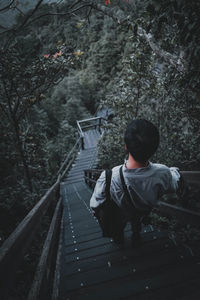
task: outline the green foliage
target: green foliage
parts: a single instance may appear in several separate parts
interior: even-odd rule
[[[82,58],[73,54],[77,50],[59,40],[63,35],[64,21],[58,33],[55,29],[58,25],[57,21],[49,23],[50,19],[43,27],[39,28],[38,24],[34,24],[16,33],[15,37],[9,41],[9,50],[1,48],[0,69],[1,73],[0,80],[1,119],[0,124],[1,133],[0,142],[1,146],[0,165],[1,171],[0,231],[1,243],[23,218],[54,181],[61,163],[76,141],[76,120],[90,116],[90,112],[94,113],[95,105],[93,96],[85,85],[81,83],[78,76],[71,75],[67,76],[69,70],[80,69]],[[61,55],[54,59],[53,55],[61,51]],[[43,54],[50,54],[50,58],[45,58]],[[7,42],[7,36],[3,36]],[[66,80],[62,81],[65,76]],[[2,46],[4,41],[2,38]]]
[[[119,133],[123,133],[129,121],[134,118],[144,118],[149,120],[157,125],[161,134],[161,141],[159,149],[153,159],[162,163],[179,166],[181,169],[186,168],[194,168],[198,169],[200,164],[199,149],[199,135],[197,132],[200,124],[199,103],[199,97],[191,88],[190,83],[185,83],[185,79],[188,75],[187,71],[181,73],[172,66],[165,63],[155,55],[149,45],[145,40],[129,31],[126,35],[124,56],[121,60],[121,71],[115,75],[109,83],[105,97],[101,104],[112,109],[114,116],[112,123],[108,125],[109,130],[105,134],[99,146],[99,165],[111,167],[122,162],[124,158],[124,146],[123,139],[119,137]],[[143,19],[143,26],[146,26]],[[167,51],[172,51],[168,47]]]
[[[18,213],[17,206],[27,212],[52,181],[64,157],[74,144],[76,137],[76,120],[88,117],[94,114],[99,105],[112,108],[114,119],[106,126],[106,130],[99,144],[99,167],[110,167],[122,163],[125,156],[123,133],[129,121],[133,118],[146,118],[157,125],[161,134],[161,144],[153,160],[170,165],[175,165],[183,169],[198,169],[200,164],[199,147],[200,100],[199,91],[199,1],[176,0],[172,1],[142,0],[125,2],[120,0],[111,2],[110,10],[118,17],[124,20],[120,25],[109,17],[98,11],[94,11],[88,16],[90,23],[84,18],[87,9],[72,16],[58,17],[46,16],[13,33],[9,32],[7,38],[1,40],[1,45],[5,45],[9,40],[11,46],[1,54],[1,94],[0,92],[2,114],[0,123],[1,131],[1,143],[0,168],[5,171],[1,176],[1,206],[5,216],[4,220],[9,219],[13,206],[20,219],[24,213]],[[160,53],[155,54],[147,41],[138,32],[139,27],[145,29],[147,33],[151,34],[159,48],[178,58],[179,63],[184,65],[182,72],[164,61]],[[31,197],[27,187],[26,176],[13,125],[17,120],[20,143],[33,185],[33,192]],[[58,12],[67,11],[72,1],[67,1],[61,5],[42,6],[35,16],[53,11]],[[10,114],[9,107],[10,103],[12,109],[17,107],[16,119]],[[17,216],[9,226],[9,232],[17,221]],[[21,24],[26,16],[20,16],[17,21]],[[61,55],[56,58],[53,56],[61,51]]]

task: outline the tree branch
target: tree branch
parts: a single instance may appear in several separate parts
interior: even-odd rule
[[[91,7],[91,4],[85,4],[71,11],[64,13],[48,13],[41,15],[40,15],[29,22],[28,25],[29,25],[39,19],[43,17],[50,16],[63,16],[70,15],[78,11],[78,10],[82,10],[80,9],[87,7]]]
[[[124,23],[125,19],[121,19],[120,17],[120,19],[115,16],[114,17],[113,10],[108,8],[105,6],[98,4],[91,4],[91,7],[96,10],[101,12],[106,15],[110,17],[116,22],[119,24]]]
[[[11,6],[15,1],[16,0],[11,0],[9,4],[6,6],[0,9],[0,12],[7,10],[9,10]]]
[[[163,60],[172,65],[180,72],[184,72],[187,68],[186,64],[182,59],[182,55],[177,56],[165,51],[161,48],[155,43],[152,35],[151,34],[147,34],[145,30],[142,27],[138,26],[138,28],[137,32],[139,36],[144,38],[147,42],[155,54],[163,59]],[[113,11],[106,7],[98,4],[93,4],[92,7],[97,10],[110,17],[116,22],[121,25],[126,24],[131,25],[133,28],[135,24],[131,22],[125,18],[116,18],[113,13]]]
[[[172,65],[180,72],[182,72],[186,70],[186,65],[182,60],[181,54],[178,56],[172,54],[166,51],[165,51],[156,44],[154,40],[152,35],[145,32],[145,30],[140,27],[138,27],[138,32],[137,32],[139,36],[144,37],[147,42],[155,54],[162,58],[167,62]]]
[[[11,120],[8,113],[7,112],[1,103],[0,102],[0,107],[1,109],[8,119],[9,120]]]
[[[6,88],[6,84],[4,80],[2,80],[5,94],[6,96],[7,97],[9,110],[11,117],[13,117],[13,113],[11,104],[11,100],[9,96]]]
[[[30,14],[28,14],[23,23],[22,23],[18,29],[19,31],[28,21],[35,13],[38,9],[41,4],[42,4],[43,0],[39,0],[35,7]]]
[[[12,83],[14,87],[16,95],[17,95],[17,100],[14,106],[13,110],[13,114],[16,115],[19,107],[20,102],[20,98],[21,98],[19,94],[16,86],[15,85],[13,80],[12,79]]]

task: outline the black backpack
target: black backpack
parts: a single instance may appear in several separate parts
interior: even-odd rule
[[[110,187],[112,174],[112,170],[105,170],[106,176],[106,201],[104,201],[101,205],[96,208],[95,209],[95,216],[97,219],[102,230],[102,233],[103,237],[113,237],[115,236],[123,229],[124,225],[121,216],[121,210],[117,204],[111,199],[110,194]]]
[[[103,237],[114,237],[118,235],[124,228],[126,223],[125,219],[131,217],[142,221],[140,222],[148,223],[148,215],[151,209],[146,209],[141,211],[137,209],[131,200],[130,196],[123,177],[122,167],[120,167],[120,177],[125,195],[122,201],[122,205],[121,209],[111,198],[110,193],[110,187],[112,174],[112,170],[105,170],[106,176],[106,200],[100,205],[94,209],[95,213],[95,217],[96,217],[102,230]],[[135,191],[133,191],[134,195],[134,199],[141,202],[141,201]],[[147,218],[146,222],[145,222],[145,218]],[[128,211],[128,216],[127,214]]]

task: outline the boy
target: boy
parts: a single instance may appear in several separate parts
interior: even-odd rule
[[[112,169],[112,175],[110,189],[110,194],[112,199],[120,208],[123,227],[114,238],[114,241],[118,243],[123,243],[124,239],[123,230],[127,221],[131,222],[133,235],[132,236],[132,240],[136,242],[140,240],[141,222],[141,216],[147,214],[157,203],[160,197],[164,194],[177,191],[180,175],[177,168],[169,168],[164,165],[151,163],[149,160],[156,151],[159,144],[159,133],[157,128],[149,121],[142,119],[136,119],[129,124],[126,130],[124,138],[125,144],[125,148],[128,153],[128,160],[121,166],[117,166]],[[105,177],[105,170],[101,175],[97,182],[92,196],[90,200],[90,207],[95,211],[96,208],[106,200],[105,191],[106,186]],[[128,202],[123,199],[128,198]],[[124,205],[126,201],[129,205]]]

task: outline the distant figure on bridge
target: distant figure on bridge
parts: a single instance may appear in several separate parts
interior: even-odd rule
[[[178,169],[174,167],[170,168],[162,164],[154,163],[150,162],[149,160],[157,150],[159,143],[159,132],[155,125],[144,119],[137,119],[132,121],[131,121],[127,128],[124,136],[125,148],[128,154],[128,158],[123,165],[117,166],[112,169],[112,175],[110,189],[110,195],[112,200],[118,205],[120,212],[119,223],[122,224],[117,230],[113,238],[116,243],[123,243],[124,239],[124,229],[127,222],[131,222],[132,232],[132,239],[136,244],[140,239],[141,223],[143,216],[148,214],[153,207],[155,207],[158,201],[164,194],[176,192],[178,188],[180,177]],[[97,182],[92,196],[90,200],[90,206],[95,213],[101,205],[106,199],[106,184],[105,171],[103,171]]]

